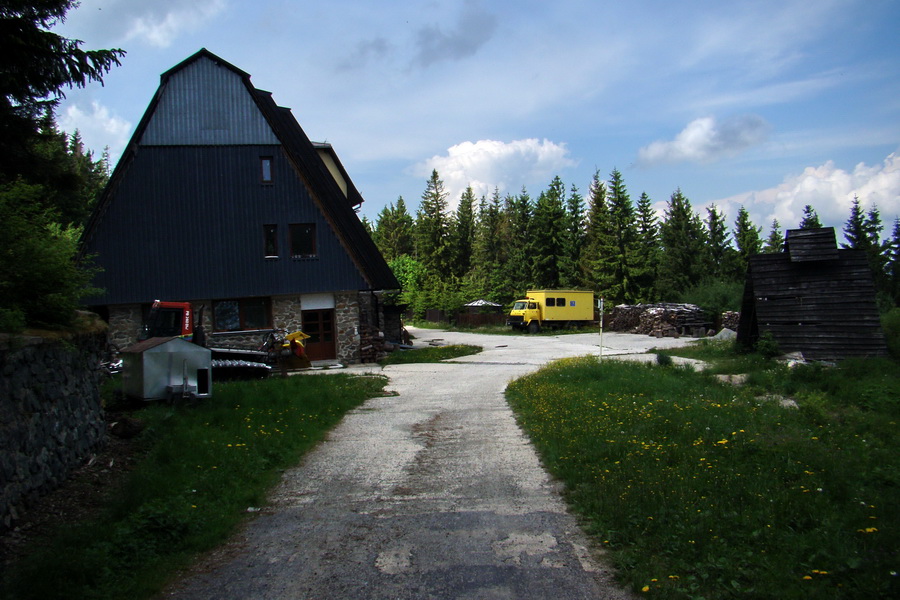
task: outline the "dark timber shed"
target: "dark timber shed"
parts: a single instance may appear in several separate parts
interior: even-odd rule
[[[746,346],[754,344],[763,332],[770,332],[784,353],[800,351],[805,358],[813,360],[837,360],[853,357],[887,356],[887,349],[875,300],[875,288],[869,264],[863,251],[838,249],[833,228],[788,230],[786,234],[785,252],[755,255],[749,260],[738,332],[738,342]]]

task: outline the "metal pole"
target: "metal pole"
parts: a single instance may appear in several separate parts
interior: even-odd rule
[[[602,362],[603,354],[603,329],[604,307],[604,300],[602,296],[599,301],[600,313],[600,359]]]

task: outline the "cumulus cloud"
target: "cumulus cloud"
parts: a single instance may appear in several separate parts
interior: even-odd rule
[[[900,215],[900,155],[896,152],[889,154],[882,163],[870,166],[860,162],[850,171],[837,168],[831,160],[819,166],[808,167],[801,173],[788,176],[778,186],[768,189],[749,192],[721,200],[716,204],[729,206],[732,214],[736,215],[738,206],[745,205],[756,224],[761,225],[767,230],[773,219],[777,219],[783,229],[796,228],[800,223],[804,206],[809,205],[815,209],[823,224],[841,230],[849,217],[851,204],[854,196],[858,196],[862,206],[867,210],[876,205],[888,230],[891,222]]]
[[[433,170],[437,170],[448,193],[448,204],[454,209],[460,196],[468,186],[472,187],[477,197],[490,195],[496,187],[501,191],[517,191],[524,185],[545,185],[561,170],[576,164],[568,155],[568,150],[564,144],[533,138],[507,142],[492,140],[466,141],[449,148],[446,155],[433,157],[416,166],[415,174],[428,178]]]
[[[690,123],[671,141],[656,141],[638,151],[638,163],[643,166],[652,166],[658,164],[690,162],[705,163],[714,162],[722,158],[735,155],[748,148],[764,141],[768,135],[769,125],[765,120],[755,115],[742,115],[719,122],[713,117],[704,117],[696,119]]]
[[[100,155],[105,148],[109,148],[111,166],[114,166],[128,142],[132,126],[129,122],[117,116],[110,114],[109,110],[95,101],[91,105],[89,110],[84,110],[76,105],[69,105],[57,118],[58,125],[61,130],[73,134],[77,129],[86,148],[94,152],[95,159],[99,159]]]
[[[169,47],[179,35],[196,29],[223,11],[227,5],[227,0],[155,0],[151,2],[135,2],[131,0],[82,0],[78,10],[73,12],[68,20],[77,30],[86,32],[99,39],[107,39],[116,43],[124,41],[140,40],[157,47]]]
[[[443,60],[456,60],[474,55],[481,47],[491,39],[497,27],[497,17],[482,9],[473,2],[467,2],[455,25],[448,32],[437,25],[423,26],[418,32],[416,43],[416,53],[414,62],[420,66],[425,67]]]

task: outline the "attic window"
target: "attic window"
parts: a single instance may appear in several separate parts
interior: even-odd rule
[[[260,157],[260,181],[263,183],[273,183],[272,166],[272,162],[273,160],[271,156]]]
[[[294,258],[312,258],[317,255],[316,244],[316,228],[314,223],[305,223],[301,224],[289,224],[291,255]]]

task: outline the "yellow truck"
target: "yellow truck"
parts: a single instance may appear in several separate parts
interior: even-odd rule
[[[526,330],[531,333],[537,333],[544,327],[557,328],[580,327],[594,322],[594,296],[592,291],[562,290],[529,290],[524,299],[516,300],[507,319],[507,324],[514,329]]]

